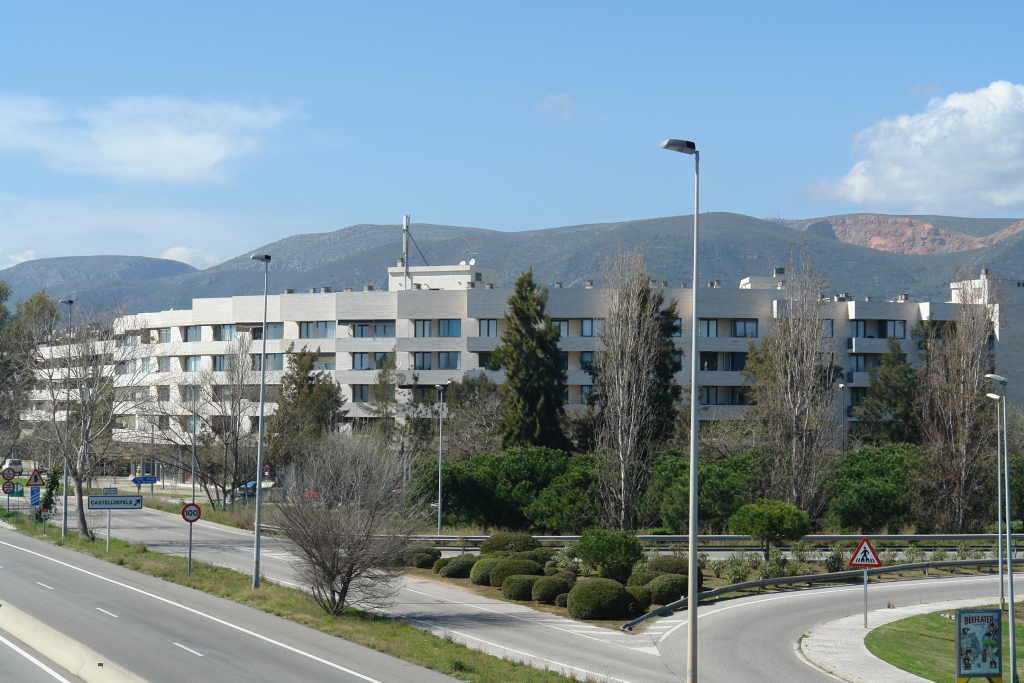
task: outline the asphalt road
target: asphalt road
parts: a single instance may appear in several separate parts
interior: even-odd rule
[[[7,681],[16,681],[20,683],[84,683],[81,679],[65,671],[41,654],[29,647],[7,632],[0,630],[0,679]]]

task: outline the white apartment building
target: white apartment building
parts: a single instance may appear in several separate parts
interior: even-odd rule
[[[273,412],[273,396],[286,367],[288,346],[318,350],[318,369],[327,371],[342,388],[350,418],[371,417],[367,407],[376,372],[386,355],[394,352],[399,371],[407,378],[398,398],[410,398],[414,373],[421,397],[436,400],[435,386],[474,373],[484,373],[501,385],[504,374],[485,368],[505,329],[504,315],[510,291],[497,282],[495,269],[473,264],[407,267],[401,262],[388,270],[388,290],[333,291],[328,286],[298,293],[288,289],[267,298],[267,330],[263,330],[263,295],[194,299],[192,309],[163,311],[124,317],[119,324],[129,345],[138,345],[144,375],[139,383],[150,391],[150,406],[124,418],[122,438],[166,430],[175,407],[185,417],[191,387],[201,381],[216,384],[239,340],[252,340],[247,353],[251,369],[258,369],[263,333],[267,344],[268,413]],[[747,388],[742,374],[749,343],[769,333],[781,302],[786,273],[778,268],[771,277],[747,277],[732,289],[713,282],[699,289],[699,398],[701,420],[738,419],[747,409]],[[978,280],[952,283],[951,302],[914,302],[904,295],[889,301],[858,300],[846,293],[828,299],[827,351],[844,370],[843,386],[836,394],[837,411],[857,406],[869,389],[869,371],[886,350],[888,338],[897,338],[912,364],[920,359],[910,331],[923,320],[955,320],[958,295],[969,286],[987,292],[993,283],[985,270]],[[563,288],[559,282],[548,287],[547,312],[561,331],[560,345],[568,378],[567,407],[584,405],[592,383],[586,368],[600,344],[606,292],[589,282],[583,287]],[[1024,391],[1011,380],[1024,352],[1018,298],[1024,294],[1024,281],[1003,285],[1003,301],[992,307],[996,321],[997,372],[1009,377],[1008,398],[1019,401]],[[682,356],[689,350],[690,310],[694,289],[660,283],[668,300],[675,300],[682,321],[677,347]],[[248,393],[250,428],[255,429],[257,392]],[[683,387],[689,386],[689,361],[675,379]]]

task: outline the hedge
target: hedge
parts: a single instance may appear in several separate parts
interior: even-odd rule
[[[663,573],[679,574],[688,575],[688,558],[680,555],[659,555],[648,559],[647,566],[649,571],[655,571]]]
[[[478,560],[478,556],[471,554],[463,554],[452,558],[439,572],[440,576],[446,578],[468,578],[473,566]]]
[[[555,602],[556,607],[565,608],[567,605],[568,593],[562,593],[556,597]]]
[[[506,577],[502,584],[501,591],[503,597],[509,600],[524,601],[532,599],[532,591],[537,581],[544,577],[533,575],[526,575],[515,574]]]
[[[542,577],[533,584],[532,597],[534,601],[545,603],[554,603],[557,596],[570,591],[576,580],[576,576],[571,572],[560,572],[555,574]]]
[[[496,551],[505,551],[520,552],[533,550],[539,547],[540,543],[533,536],[523,533],[504,532],[493,534],[480,544],[480,553],[483,554]]]
[[[434,562],[441,557],[441,551],[431,546],[419,545],[412,547],[406,555],[408,564],[416,568],[431,568]]]
[[[626,591],[633,597],[635,605],[635,614],[639,615],[647,612],[653,602],[651,590],[649,585],[635,585],[626,587]]]
[[[567,599],[567,608],[569,616],[576,619],[601,620],[626,618],[631,615],[634,603],[634,599],[626,590],[622,584],[611,579],[592,578],[576,582]]]
[[[441,569],[445,566],[450,562],[452,558],[441,557],[436,560],[432,565],[432,569],[434,573],[440,573]]]
[[[653,579],[650,583],[646,584],[651,593],[652,603],[660,605],[665,605],[677,601],[687,593],[688,583],[688,577],[680,574],[664,574]]]
[[[473,584],[486,586],[490,586],[490,575],[493,568],[506,559],[505,557],[488,555],[489,556],[481,556],[472,567],[470,573],[470,579]]]
[[[490,572],[490,585],[494,587],[500,587],[506,577],[517,574],[524,574],[541,576],[543,572],[541,565],[532,560],[516,558],[506,558],[493,567]]]
[[[655,578],[662,575],[667,572],[659,571],[638,571],[632,573],[627,581],[626,585],[627,587],[636,586],[643,586],[649,583]]]

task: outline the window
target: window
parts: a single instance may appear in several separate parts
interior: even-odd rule
[[[237,329],[235,324],[224,324],[220,325],[214,326],[214,341],[232,341],[237,339]]]
[[[314,364],[314,370],[319,371],[331,371],[336,370],[336,358],[333,354],[329,354],[320,357]]]
[[[568,320],[552,320],[552,324],[558,327],[560,336],[560,338],[566,338],[570,335],[568,329],[569,325]]]
[[[723,354],[723,370],[738,372],[744,370],[747,357],[747,352],[734,352]]]
[[[356,338],[368,338],[372,336],[370,323],[354,323],[352,326],[352,336]]]
[[[165,415],[157,416],[157,428],[162,431],[167,431],[170,427],[170,416]]]
[[[699,359],[699,369],[702,371],[718,371],[718,352],[700,352]]]
[[[682,352],[678,350],[674,350],[669,352],[669,356],[674,365],[681,368],[683,356]]]
[[[718,387],[712,386],[701,386],[699,390],[699,405],[719,405],[718,394]]]
[[[374,352],[373,359],[373,369],[378,370],[382,369],[385,363],[389,357],[393,357],[394,354],[390,352]]]
[[[414,352],[414,370],[431,370],[431,352]]]
[[[363,384],[358,385],[352,385],[352,401],[355,403],[362,403],[370,401],[369,385]]]
[[[439,337],[461,337],[461,319],[439,319]]]
[[[418,403],[431,403],[437,400],[437,390],[433,387],[416,387],[413,392],[413,398]]]
[[[201,356],[186,356],[185,359],[185,372],[197,372],[201,370]]]
[[[374,334],[376,337],[387,338],[394,338],[396,335],[395,324],[392,322],[388,322],[384,323],[374,323]]]
[[[590,371],[593,366],[593,351],[584,351],[580,353],[580,369],[586,371]]]
[[[283,323],[277,322],[279,323],[267,323],[266,330],[266,339],[283,339]],[[252,330],[252,340],[259,340],[263,338],[263,332],[262,327],[254,327]]]
[[[682,318],[676,318],[673,322],[673,326],[671,334],[672,337],[681,337],[682,333]]]
[[[564,351],[559,351],[559,366],[563,372],[567,372],[569,368],[569,353]]]
[[[583,385],[580,387],[581,397],[581,403],[587,403],[591,396],[593,388],[592,385]]]
[[[755,319],[736,319],[734,322],[734,337],[741,337],[756,338],[758,335],[758,321]]]
[[[834,321],[831,319],[822,320],[823,327],[822,336],[824,338],[832,338],[834,331]]]
[[[491,352],[480,352],[477,354],[478,358],[478,367],[483,369],[487,369],[491,361]]]
[[[854,372],[866,372],[866,356],[863,354],[850,354],[851,370]]]
[[[718,321],[715,319],[702,319],[699,321],[700,327],[700,336],[709,338],[718,336]]]
[[[266,353],[267,371],[284,370],[284,354],[280,353]],[[257,371],[261,370],[261,354],[253,354],[253,369]]]
[[[906,321],[900,320],[887,320],[885,321],[879,321],[879,336],[883,338],[887,338],[906,339]]]
[[[229,385],[213,385],[213,397],[214,401],[222,403],[229,403],[233,401],[236,395],[236,387]]]
[[[170,386],[166,385],[158,385],[156,388],[157,402],[168,402],[170,399]]]
[[[145,357],[141,359],[141,369],[140,367],[142,373],[151,373],[151,357]]]
[[[157,358],[157,371],[161,373],[166,373],[171,371],[170,363],[171,359],[167,356],[162,356]]]
[[[235,364],[235,357],[230,355],[215,355],[213,357],[214,371],[223,372],[233,369]]]
[[[183,328],[183,341],[188,342],[201,341],[201,326],[195,325]]]
[[[867,336],[866,329],[866,320],[850,320],[850,336],[854,338],[864,338]]]
[[[460,352],[454,351],[447,352],[438,352],[438,369],[443,370],[459,370],[461,367],[461,363]]]
[[[584,319],[581,321],[582,325],[582,329],[581,336],[588,337],[599,336],[603,335],[604,331],[605,321],[602,319]]]
[[[351,353],[352,359],[352,370],[371,370],[370,361],[370,357],[368,352]]]
[[[189,415],[184,418],[184,423],[186,431],[190,433],[194,433],[198,432],[201,424],[201,418],[198,416]]]
[[[331,338],[335,338],[336,325],[336,321],[319,321],[315,322],[300,322],[300,339]]]
[[[496,337],[497,319],[481,319],[479,322],[479,337]]]
[[[432,337],[432,320],[416,320],[414,323],[414,337]]]
[[[865,400],[867,392],[867,387],[850,387],[850,406],[858,406]]]
[[[182,402],[189,403],[197,402],[201,400],[201,388],[196,385],[184,385],[180,387],[180,393]]]
[[[171,339],[171,332],[170,328],[162,328],[157,330],[159,343],[170,343]]]

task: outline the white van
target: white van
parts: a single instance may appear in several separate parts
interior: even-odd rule
[[[5,469],[9,468],[13,470],[16,476],[22,476],[24,472],[23,464],[21,459],[7,459],[4,463],[1,469]]]

